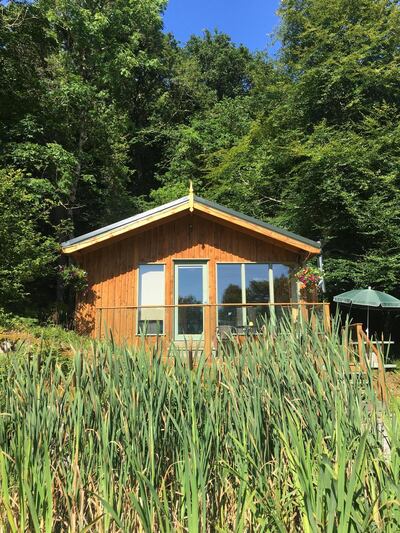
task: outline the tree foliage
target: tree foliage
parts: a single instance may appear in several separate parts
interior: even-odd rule
[[[20,209],[10,218],[6,208],[1,210],[2,246],[10,249],[9,259],[0,265],[2,279],[10,279],[10,268],[15,270],[15,289],[0,289],[0,305],[6,306],[29,292],[29,281],[48,275],[48,269],[35,268],[33,264],[49,264],[48,245],[187,193],[188,179],[194,180],[196,193],[323,242],[328,290],[330,295],[354,286],[373,285],[400,295],[400,178],[399,174],[400,54],[400,7],[394,0],[330,0],[285,0],[281,1],[280,51],[276,60],[234,44],[226,34],[208,31],[192,38],[182,46],[163,32],[162,19],[165,1],[38,0],[10,2],[0,7],[0,164],[4,178],[1,191],[4,204],[27,202],[46,208],[41,222]],[[18,245],[26,238],[36,245],[27,247],[26,258],[34,257],[30,274],[21,251],[13,250],[7,235],[22,232]]]
[[[7,303],[9,307],[18,308],[19,303],[26,301],[28,285],[41,279],[51,276],[51,266],[57,251],[57,243],[50,237],[44,237],[43,234],[47,221],[49,206],[41,202],[35,189],[36,183],[32,180],[28,180],[21,171],[6,168],[0,170],[0,197],[1,213],[0,236],[0,304]]]

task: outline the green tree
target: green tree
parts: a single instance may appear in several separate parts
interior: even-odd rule
[[[356,2],[349,2],[345,0],[334,0],[327,2],[320,0],[282,0],[280,12],[282,23],[280,31],[282,65],[289,74],[295,83],[295,90],[292,96],[297,119],[306,127],[324,120],[331,124],[348,124],[352,121],[362,120],[363,115],[379,103],[393,104],[398,105],[400,93],[399,80],[399,68],[400,13],[398,2],[394,0],[360,0]]]
[[[209,179],[209,173],[219,161],[219,153],[228,149],[236,144],[249,129],[253,115],[251,98],[245,96],[230,99],[226,98],[217,103],[208,110],[196,113],[192,118],[189,124],[182,124],[171,131],[169,142],[165,149],[166,171],[159,176],[162,186],[155,190],[152,196],[157,204],[162,203],[187,194],[189,179],[193,180],[196,193],[214,197],[222,192],[224,185],[218,188],[218,194],[214,194],[216,188],[214,183]],[[223,194],[227,203],[227,194]],[[229,187],[229,183],[225,183],[226,187]]]
[[[282,3],[281,55],[271,84],[264,83],[258,90],[270,104],[254,118],[244,136],[231,146],[219,151],[206,177],[210,184],[213,196],[245,211],[323,242],[328,288],[331,294],[356,286],[374,285],[400,294],[399,248],[400,193],[398,128],[400,108],[399,88],[400,10],[397,2],[378,0],[365,0],[356,3],[337,0],[327,3],[321,0],[289,0]]]
[[[5,229],[21,218],[15,232],[22,232],[26,219],[26,240],[35,243],[39,256],[27,245],[27,257],[34,257],[31,278],[24,266],[14,277],[19,288],[1,289],[3,306],[6,298],[22,298],[43,274],[50,275],[49,246],[56,242],[121,218],[153,204],[159,204],[187,193],[188,179],[194,180],[196,192],[233,208],[323,241],[328,287],[332,294],[353,286],[374,285],[400,294],[400,183],[399,170],[400,68],[400,7],[395,0],[285,0],[281,1],[280,52],[276,61],[236,45],[223,33],[206,31],[202,37],[193,36],[184,47],[162,31],[162,16],[166,0],[99,0],[36,0],[12,2],[0,6],[0,166],[5,177],[2,192],[5,203],[11,182],[15,184],[16,204],[32,206],[33,220],[21,208],[13,218],[3,213]],[[14,249],[3,272],[11,272],[13,264],[24,265],[21,250]]]
[[[58,250],[56,242],[51,238],[44,238],[42,234],[43,228],[48,222],[49,205],[40,201],[35,188],[37,184],[34,180],[27,179],[22,172],[11,169],[0,169],[0,258],[0,308],[21,310],[21,303],[26,302],[32,284],[52,276],[54,272],[54,264]]]
[[[290,141],[289,165],[290,169],[282,196],[284,208],[278,213],[279,219],[295,229],[315,238],[322,238],[326,257],[327,276],[331,293],[350,287],[371,285],[400,293],[400,234],[399,230],[400,210],[399,142],[400,92],[399,50],[400,40],[400,9],[398,3],[390,0],[362,0],[358,2],[311,0],[307,1],[287,0],[282,3],[282,63],[292,80],[288,98],[291,114],[283,113],[283,117],[291,118],[293,135]]]
[[[131,194],[141,177],[135,145],[136,130],[142,128],[142,117],[146,104],[146,90],[151,92],[153,72],[158,68],[157,48],[163,41],[160,16],[164,3],[157,0],[142,2],[117,1],[112,3],[91,1],[38,0],[32,3],[12,3],[2,8],[2,61],[6,67],[6,78],[12,70],[18,82],[23,84],[22,95],[29,93],[24,78],[25,54],[27,46],[34,45],[30,54],[35,57],[28,69],[36,90],[34,106],[28,98],[25,107],[26,113],[6,118],[3,160],[47,180],[47,193],[51,194],[55,205],[53,215],[55,221],[68,229],[65,237],[120,217],[135,209],[135,195]],[[3,97],[12,97],[9,90]]]
[[[235,46],[228,35],[216,31],[212,33],[206,29],[202,37],[196,36],[192,36],[188,41],[184,49],[184,55],[194,59],[198,65],[201,78],[207,87],[214,91],[218,100],[227,97],[233,97],[246,94],[251,86],[250,66],[253,59],[248,49],[243,45]]]
[[[213,198],[233,207],[240,208],[240,200],[247,201],[251,193],[248,180],[232,180],[233,176],[220,171],[219,166],[226,168],[225,156],[231,149],[239,154],[236,161],[244,151],[241,147],[242,142],[246,143],[249,134],[258,116],[265,113],[273,103],[272,79],[276,76],[271,63],[261,54],[252,54],[243,46],[236,47],[226,34],[206,32],[202,37],[192,37],[178,54],[172,70],[172,91],[168,93],[170,110],[185,110],[185,115],[181,114],[178,124],[167,122],[164,153],[157,172],[161,186],[152,192],[152,196],[157,204],[187,193],[188,180],[192,178],[197,193]],[[243,165],[248,163],[243,158]]]
[[[153,80],[158,78],[159,50],[163,42],[161,14],[165,2],[154,0],[139,2],[124,0],[113,2],[51,0],[37,0],[33,2],[11,2],[1,7],[0,30],[0,137],[0,164],[22,171],[26,180],[35,183],[31,193],[37,195],[37,201],[49,206],[49,224],[41,227],[43,243],[47,238],[62,240],[128,215],[138,209],[137,198],[141,180],[147,181],[140,173],[135,137],[144,123],[143,119],[153,87]]]

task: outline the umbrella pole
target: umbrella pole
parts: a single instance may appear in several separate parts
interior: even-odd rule
[[[366,332],[369,339],[369,305],[367,308],[367,325]]]

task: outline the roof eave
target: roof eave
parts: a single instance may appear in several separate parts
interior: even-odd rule
[[[316,255],[321,253],[321,247],[320,243],[311,240],[282,229],[225,207],[219,206],[213,202],[203,199],[199,197],[195,197],[194,208],[217,217],[219,212],[225,213],[225,220],[232,222],[233,224],[247,227],[249,230],[287,245],[291,248],[295,248],[301,251]]]
[[[126,233],[173,215],[185,210],[188,206],[188,197],[183,198],[133,217],[86,234],[61,244],[63,253],[69,255],[80,251],[84,249],[101,243],[111,238],[117,237]]]

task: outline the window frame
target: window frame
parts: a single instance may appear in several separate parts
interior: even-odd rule
[[[137,265],[137,278],[136,295],[137,299],[136,328],[136,336],[154,337],[165,336],[166,334],[166,294],[166,262],[144,262]],[[141,286],[140,267],[144,266],[163,266],[164,282],[164,304],[159,307],[163,310],[163,319],[162,321],[163,325],[162,329],[162,333],[147,333],[143,331],[140,331],[139,321],[140,312],[141,308],[140,301],[140,292]]]

